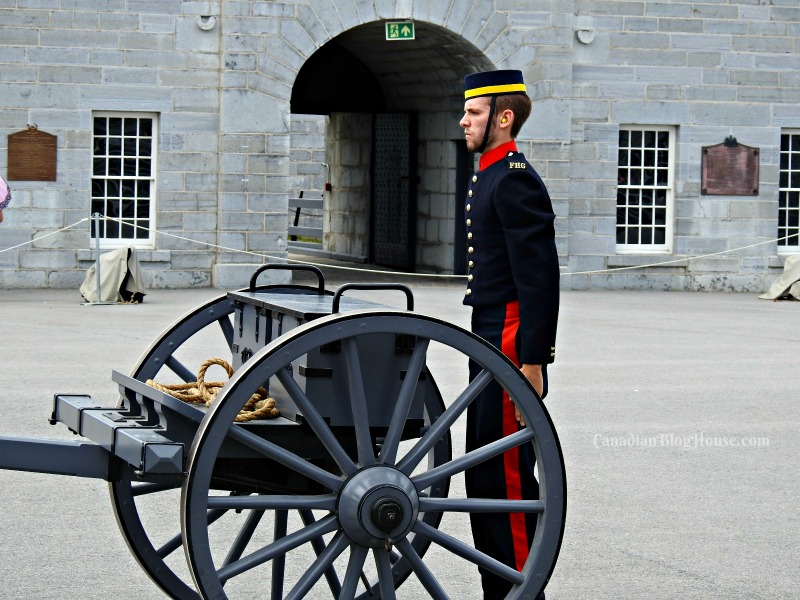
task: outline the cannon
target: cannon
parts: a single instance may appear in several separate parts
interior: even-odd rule
[[[79,437],[71,441],[0,437],[0,468],[107,480],[113,511],[124,539],[141,568],[167,597],[184,600],[266,597],[273,599],[327,598],[351,600],[403,598],[402,584],[413,579],[426,595],[437,600],[458,597],[449,587],[454,573],[440,564],[487,569],[513,584],[507,600],[535,599],[548,582],[559,554],[566,514],[566,478],[559,440],[547,410],[520,371],[490,343],[451,323],[415,312],[412,290],[400,284],[344,284],[336,292],[326,289],[322,271],[310,265],[278,265],[257,268],[247,288],[217,296],[174,322],[146,350],[129,374],[112,371],[120,399],[105,406],[84,394],[55,394],[50,423],[64,425]],[[541,497],[534,501],[468,498],[451,482],[467,469],[524,443],[534,447]],[[497,382],[521,410],[526,425],[517,432],[465,454],[454,453],[454,428],[481,390],[491,381]],[[518,572],[473,549],[464,518],[478,512],[537,514],[537,526],[524,567]],[[211,402],[187,402],[169,391],[201,379],[190,366],[213,355],[230,364],[230,378],[220,384]],[[475,378],[444,392],[436,383],[433,362],[443,363],[472,360],[483,368]],[[316,275],[317,285],[279,284],[257,286],[259,275],[269,269],[305,270]],[[352,296],[354,290],[402,291],[407,302],[404,311]],[[268,418],[249,419],[254,399],[269,397],[275,408]],[[168,507],[180,510],[173,519],[163,517]]]

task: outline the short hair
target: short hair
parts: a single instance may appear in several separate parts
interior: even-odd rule
[[[532,105],[531,100],[527,94],[507,94],[497,96],[495,108],[497,114],[506,110],[511,110],[514,114],[514,120],[512,124],[511,137],[515,139],[531,113]]]

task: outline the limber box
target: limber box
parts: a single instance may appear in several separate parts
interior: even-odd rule
[[[279,291],[251,291],[229,292],[227,296],[235,302],[234,319],[233,368],[240,369],[257,351],[301,325],[332,313],[333,295],[283,288]],[[384,332],[356,335],[360,368],[368,409],[368,418],[371,428],[384,428],[389,426],[414,346],[414,336]],[[335,342],[317,347],[292,361],[290,368],[294,379],[330,426],[352,427],[353,421],[347,363],[340,343]],[[423,368],[408,417],[409,425],[413,428],[422,423],[426,393],[430,401],[438,392],[427,372]],[[303,422],[302,415],[286,390],[275,376],[263,385],[276,402],[283,418]],[[339,296],[339,313],[380,309],[396,311],[396,308],[345,296]]]

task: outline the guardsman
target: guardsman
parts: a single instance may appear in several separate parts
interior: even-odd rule
[[[471,178],[465,203],[468,273],[464,303],[472,307],[472,331],[496,346],[518,366],[542,398],[547,394],[547,365],[554,361],[559,299],[559,271],[552,204],[543,181],[516,146],[515,140],[532,108],[520,70],[503,70],[471,74],[465,77],[465,105],[460,125],[464,128],[468,151],[481,153],[479,169]],[[466,472],[467,495],[471,497],[521,499],[538,499],[538,484],[534,475],[535,455],[528,443]],[[536,514],[471,514],[471,523],[475,548],[521,571],[527,557],[536,525]],[[520,414],[503,390],[493,381],[468,409],[466,451],[472,450],[517,431],[524,424]],[[512,584],[481,569],[484,600],[504,599]],[[470,363],[470,378],[475,378],[481,367]]]

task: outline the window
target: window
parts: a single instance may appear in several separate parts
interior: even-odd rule
[[[787,254],[800,252],[800,132],[781,134],[778,222],[778,253]]]
[[[618,252],[672,252],[673,194],[673,162],[674,130],[670,128],[636,127],[627,127],[619,129],[617,211],[616,241]]]
[[[91,212],[118,220],[100,219],[99,232],[95,232],[95,223],[92,219],[92,241],[99,235],[103,247],[120,247],[130,243],[152,246],[154,235],[151,231],[155,209],[156,116],[137,113],[95,113],[93,120],[93,163],[91,189]]]

